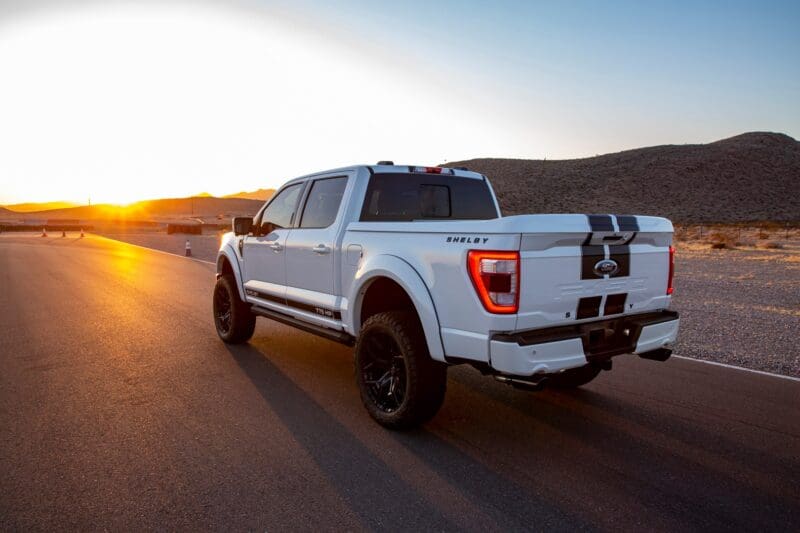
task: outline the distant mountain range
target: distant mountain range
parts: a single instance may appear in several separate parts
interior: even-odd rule
[[[221,198],[214,197],[207,193],[200,193],[196,196],[185,198],[150,200],[138,202],[124,207],[109,204],[81,205],[69,202],[52,202],[15,204],[0,207],[0,217],[7,219],[51,218],[56,219],[64,218],[86,220],[127,218],[139,220],[143,217],[192,216],[204,217],[228,214],[238,215],[256,211],[274,193],[274,189],[261,189],[251,192],[242,192],[225,196]]]
[[[541,213],[629,213],[665,216],[677,222],[736,222],[761,220],[778,221],[800,221],[800,143],[786,134],[753,132],[707,144],[654,146],[581,159],[559,160],[477,159],[448,163],[443,166],[464,166],[489,176],[504,214]]]
[[[152,220],[173,218],[178,219],[192,218],[203,219],[218,217],[227,218],[234,216],[250,216],[256,213],[264,202],[259,200],[235,198],[193,197],[186,198],[150,200],[139,202],[123,207],[107,204],[103,204],[21,213],[0,208],[0,218],[17,221],[22,220],[52,220],[63,219],[95,221],[100,220],[122,221],[127,220]]]
[[[487,175],[491,180],[504,214],[541,213],[629,213],[665,216],[677,222],[800,221],[800,143],[787,135],[776,133],[752,132],[707,144],[656,146],[573,160],[478,159],[449,163],[444,166],[464,166]],[[76,206],[59,202],[43,204],[17,204],[12,211],[0,208],[0,219],[148,220],[158,218],[203,218],[254,214],[273,193],[272,188],[214,198],[204,193],[195,197],[144,201],[122,208],[110,205]]]
[[[232,198],[247,199],[265,201],[273,195],[276,189],[259,189],[252,192],[242,192],[234,194],[224,196],[223,198]]]
[[[79,204],[70,202],[57,201],[55,202],[31,203],[22,203],[2,206],[7,210],[19,213],[61,209],[80,206]]]

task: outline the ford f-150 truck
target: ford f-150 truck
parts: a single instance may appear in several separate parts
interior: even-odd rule
[[[672,223],[664,218],[626,215],[551,214],[503,216],[487,177],[461,168],[400,166],[387,161],[371,166],[355,166],[317,173],[291,180],[278,190],[254,218],[238,217],[233,220],[233,231],[223,237],[217,260],[217,281],[213,295],[213,316],[218,334],[225,343],[244,343],[253,336],[256,316],[265,317],[355,347],[355,376],[362,400],[369,414],[382,425],[397,429],[415,426],[433,417],[444,400],[447,366],[466,363],[499,380],[521,388],[578,387],[611,367],[611,358],[625,353],[663,362],[669,357],[678,332],[678,313],[669,309],[673,274]]]

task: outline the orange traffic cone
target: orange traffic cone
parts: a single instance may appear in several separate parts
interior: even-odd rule
[[[84,231],[81,227],[80,234],[80,238],[84,238]]]
[[[47,237],[46,229],[47,228],[43,227],[41,237]]]
[[[185,246],[185,255],[186,257],[190,257],[192,256],[191,245],[189,240],[187,239]]]

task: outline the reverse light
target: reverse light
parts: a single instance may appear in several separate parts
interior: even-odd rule
[[[519,307],[520,265],[520,257],[518,252],[472,250],[468,252],[467,266],[471,280],[485,309],[491,313],[502,314],[516,313]]]
[[[674,246],[669,246],[669,268],[668,281],[666,293],[668,295],[672,295],[674,291],[673,283],[674,269],[674,262],[675,250]]]

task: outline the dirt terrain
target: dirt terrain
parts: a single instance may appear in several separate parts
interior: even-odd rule
[[[449,163],[445,166],[464,166],[487,175],[491,180],[505,214],[582,212],[589,213],[647,214],[666,217],[678,222],[800,221],[800,143],[784,134],[753,132],[703,145],[669,145],[643,148],[582,159],[560,160],[477,159]]]
[[[676,227],[674,242],[677,250],[676,263],[676,290],[672,305],[681,312],[681,329],[677,351],[682,355],[793,376],[800,377],[800,356],[796,348],[796,332],[800,330],[800,228],[767,224],[759,227],[680,225]]]

